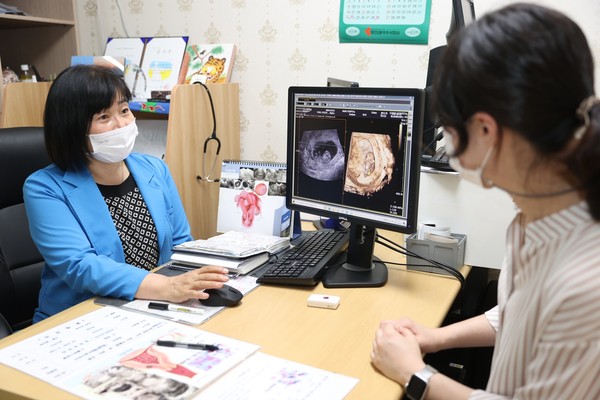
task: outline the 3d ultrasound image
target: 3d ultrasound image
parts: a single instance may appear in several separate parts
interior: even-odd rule
[[[344,166],[344,153],[336,129],[329,129],[327,130],[318,130],[304,131],[301,136],[298,148],[299,149],[298,160],[301,171],[312,178],[324,181],[342,180],[343,176]]]
[[[379,191],[391,181],[395,162],[391,147],[391,138],[387,135],[353,132],[351,137],[344,189],[347,192],[367,196]]]

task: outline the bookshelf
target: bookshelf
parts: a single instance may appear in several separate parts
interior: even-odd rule
[[[27,64],[34,65],[42,76],[49,78],[52,74],[57,74],[70,65],[71,56],[78,54],[79,48],[77,34],[77,27],[74,0],[2,0],[4,4],[17,7],[29,16],[0,14],[0,57],[2,68],[9,67],[19,75],[21,64]],[[0,101],[4,102],[8,100],[1,80],[0,83]]]

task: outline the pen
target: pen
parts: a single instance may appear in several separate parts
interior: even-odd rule
[[[187,307],[165,303],[149,302],[148,308],[157,310],[170,311],[182,312],[196,314],[204,314],[206,310],[199,308]]]
[[[179,347],[184,348],[201,350],[210,351],[214,351],[219,350],[219,346],[210,344],[191,343],[187,343],[168,340],[157,340],[156,344],[159,346],[170,347]]]

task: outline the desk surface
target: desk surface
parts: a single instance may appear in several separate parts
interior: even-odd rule
[[[443,320],[459,289],[459,283],[455,279],[444,276],[412,271],[390,265],[388,283],[382,288],[326,289],[321,284],[308,288],[297,288],[270,286],[261,286],[247,295],[240,306],[225,310],[198,328],[259,345],[262,352],[356,378],[360,380],[346,399],[399,399],[401,392],[400,386],[377,372],[370,363],[370,353],[375,332],[381,320],[409,316],[428,326],[438,326]],[[0,365],[0,399],[23,398],[46,399],[50,398],[73,399],[77,398],[46,383],[4,365]],[[1,348],[46,330],[99,307],[89,300],[0,341]],[[306,300],[311,293],[338,295],[341,299],[339,308],[335,310],[306,307]],[[376,253],[384,262],[403,262],[403,257],[377,244]],[[383,236],[403,242],[402,235],[383,231]],[[463,274],[468,273],[468,267],[464,267]]]

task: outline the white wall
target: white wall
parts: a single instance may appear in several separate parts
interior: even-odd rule
[[[456,173],[433,173],[421,172],[419,207],[418,213],[420,222],[432,222],[439,226],[450,227],[453,233],[467,234],[465,250],[465,263],[469,265],[487,267],[499,269],[502,265],[504,256],[506,228],[515,216],[516,210],[511,198],[504,192],[498,189],[484,189],[476,186],[459,178]]]
[[[129,36],[188,35],[191,43],[237,43],[238,55],[231,80],[240,84],[241,132],[242,158],[275,161],[285,160],[286,134],[287,87],[294,85],[324,85],[328,76],[358,81],[364,86],[407,87],[424,87],[429,49],[444,44],[450,20],[450,0],[432,0],[430,39],[428,45],[395,45],[339,44],[337,33],[340,1],[336,0],[144,0],[77,0],[80,52],[84,55],[102,55],[107,37],[126,36],[124,26]],[[600,69],[600,23],[600,2],[593,0],[566,1],[562,0],[536,0],[565,12],[581,24],[592,44]],[[477,15],[511,1],[505,0],[475,0]],[[122,10],[123,24],[118,8]]]

